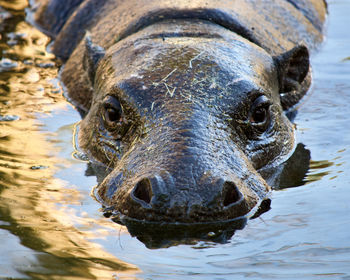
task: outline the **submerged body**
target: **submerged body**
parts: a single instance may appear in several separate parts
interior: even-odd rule
[[[326,11],[325,3],[319,0],[253,1],[145,1],[90,0],[42,1],[36,15],[38,23],[55,37],[54,52],[66,62],[61,76],[68,89],[70,99],[84,114],[79,133],[79,144],[93,160],[104,165],[109,172],[96,189],[96,195],[103,205],[125,217],[138,220],[193,223],[229,220],[252,213],[268,194],[276,176],[272,171],[289,158],[295,147],[293,126],[284,113],[295,105],[310,87],[309,54],[322,40],[322,28]]]

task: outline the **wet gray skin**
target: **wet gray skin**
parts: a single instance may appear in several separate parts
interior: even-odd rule
[[[293,126],[283,111],[291,110],[307,92],[311,82],[308,50],[313,50],[322,40],[322,28],[326,12],[325,2],[317,0],[256,1],[252,0],[229,1],[139,0],[120,1],[116,0],[38,0],[40,4],[35,17],[37,22],[55,38],[52,49],[65,63],[61,77],[69,92],[69,100],[76,105],[84,117],[80,125],[79,144],[92,161],[103,166],[107,175],[95,189],[95,196],[106,208],[122,219],[175,223],[195,223],[225,221],[254,214],[261,201],[268,197],[270,186],[276,183],[281,164],[290,157],[295,147]]]
[[[176,20],[152,25],[109,49],[98,65],[97,71],[93,79],[95,93],[89,113],[82,121],[79,136],[79,144],[93,158],[107,166],[111,172],[96,189],[96,195],[103,204],[124,215],[139,220],[177,222],[205,222],[229,220],[246,215],[266,197],[271,189],[259,173],[262,169],[279,164],[287,158],[294,147],[293,126],[283,113],[280,98],[280,82],[277,75],[285,69],[279,69],[279,65],[285,65],[257,46],[217,25],[203,21],[191,21],[191,32],[186,31],[189,22]],[[301,70],[305,78],[309,64],[301,64]],[[297,56],[304,52],[304,48],[298,48],[293,55]],[[87,42],[89,48],[97,47]]]

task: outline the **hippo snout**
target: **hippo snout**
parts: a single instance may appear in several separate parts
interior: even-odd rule
[[[165,188],[165,184],[160,176],[154,176],[152,177],[146,177],[137,182],[131,194],[131,198],[145,208],[149,208],[153,205],[161,207],[169,202],[173,205],[171,202],[171,192],[168,192]],[[213,178],[204,185],[207,188],[208,200],[203,202],[201,198],[200,201],[209,208],[222,207],[230,207],[240,203],[244,200],[244,196],[239,190],[235,183],[231,181],[227,181],[221,178]],[[187,207],[189,206],[197,205],[194,203],[186,202]],[[209,196],[210,191],[211,195]]]
[[[229,220],[242,217],[248,214],[259,201],[259,194],[252,191],[247,182],[233,176],[226,178],[222,176],[216,176],[208,171],[197,177],[186,178],[186,174],[176,173],[171,174],[169,171],[163,171],[134,176],[130,177],[124,176],[120,173],[116,176],[112,174],[106,178],[99,187],[97,193],[97,197],[104,202],[109,202],[108,207],[112,207],[113,211],[132,219],[159,222],[181,222],[185,223],[206,222],[211,222]],[[266,186],[262,184],[262,188],[266,190]]]

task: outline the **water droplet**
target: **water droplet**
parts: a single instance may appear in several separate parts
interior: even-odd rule
[[[3,121],[15,121],[20,119],[20,117],[16,115],[0,115],[0,122]]]
[[[17,68],[18,64],[16,61],[13,61],[7,58],[4,58],[0,60],[0,72],[3,72],[11,70],[15,68]]]
[[[36,166],[31,166],[30,169],[35,170],[41,170],[49,168],[47,167],[49,166],[38,165]]]
[[[34,83],[39,81],[40,80],[40,76],[38,72],[34,69],[30,70],[26,75],[26,80],[31,83]]]
[[[26,65],[33,65],[34,64],[32,60],[28,59],[27,59],[22,62]]]
[[[208,235],[208,237],[215,237],[216,236],[215,232],[210,232],[206,235]]]
[[[51,68],[55,67],[55,63],[53,62],[40,62],[42,63],[38,63],[37,66],[38,67],[47,69],[45,68]]]

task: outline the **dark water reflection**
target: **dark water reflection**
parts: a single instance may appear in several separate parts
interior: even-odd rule
[[[314,88],[300,107],[295,121],[298,128],[298,140],[305,150],[311,151],[310,169],[294,164],[300,176],[295,180],[282,182],[283,187],[295,187],[296,181],[299,188],[286,188],[273,192],[271,209],[259,217],[249,221],[243,230],[238,230],[228,242],[220,243],[209,241],[178,242],[174,247],[152,250],[127,232],[125,228],[105,218],[99,210],[100,206],[90,195],[91,188],[97,183],[86,163],[73,156],[75,152],[72,143],[74,124],[79,121],[79,114],[62,98],[62,89],[57,79],[57,63],[52,55],[46,52],[47,37],[26,23],[24,9],[27,5],[25,0],[0,1],[0,29],[0,241],[0,278],[25,279],[246,279],[350,279],[350,131],[350,60],[350,37],[348,33],[350,4],[348,0],[329,1],[330,12],[327,39],[320,52],[312,58],[314,67]]]

